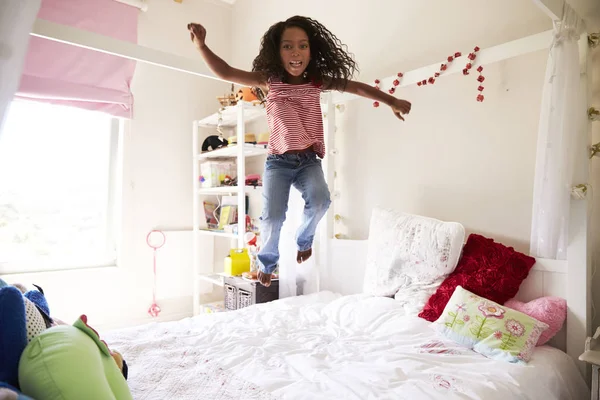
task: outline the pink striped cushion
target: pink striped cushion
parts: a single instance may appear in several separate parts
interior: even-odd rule
[[[548,342],[562,327],[566,318],[567,312],[567,307],[566,300],[558,297],[541,297],[526,303],[513,299],[508,300],[504,305],[509,308],[519,311],[539,321],[547,324],[550,327],[542,333],[538,341],[536,346],[541,346]]]

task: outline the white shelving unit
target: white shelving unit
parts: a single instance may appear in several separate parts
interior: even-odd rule
[[[246,171],[245,163],[247,157],[263,156],[267,154],[267,145],[245,144],[245,125],[250,122],[266,116],[264,106],[246,102],[240,102],[235,106],[226,107],[219,112],[200,120],[193,121],[192,141],[193,145],[193,244],[193,272],[194,276],[193,305],[194,316],[198,314],[201,308],[199,283],[202,281],[211,283],[223,287],[223,273],[200,273],[199,266],[200,261],[199,246],[199,241],[203,235],[207,236],[227,238],[237,240],[237,248],[244,248],[246,204],[246,194],[251,191],[260,190],[262,187],[244,186]],[[200,218],[204,218],[204,213],[200,207],[200,196],[217,196],[229,194],[237,194],[238,204],[238,218],[237,233],[230,233],[219,231],[214,231],[200,228]],[[200,162],[217,158],[232,158],[236,159],[238,182],[243,185],[221,187],[201,188],[199,180]],[[198,153],[200,128],[218,128],[236,128],[237,144],[205,153]]]

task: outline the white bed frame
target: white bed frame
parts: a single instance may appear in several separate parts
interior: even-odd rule
[[[572,202],[570,229],[570,244],[568,250],[568,260],[562,262],[540,259],[522,290],[524,296],[529,298],[544,295],[554,295],[566,297],[569,308],[567,322],[565,346],[566,352],[576,361],[584,349],[584,342],[591,332],[591,251],[588,218],[588,198]],[[34,25],[32,35],[143,62],[210,79],[217,79],[204,64],[196,59],[190,59],[110,38],[100,35],[38,19]],[[334,228],[333,211],[329,211],[319,239],[318,263],[322,271],[340,257],[356,266],[356,252],[364,243],[334,239]],[[551,30],[479,51],[477,62],[482,65],[500,61],[538,50],[549,48],[552,35]],[[326,145],[328,149],[335,149],[334,137],[335,125],[336,106],[352,99],[349,95],[336,93],[329,95],[323,110],[327,114]],[[588,106],[590,105],[591,87],[588,83],[591,59],[588,55],[587,33],[580,37],[580,50],[583,82],[588,89]],[[553,20],[561,20],[564,0],[531,0]],[[428,76],[435,72],[439,63],[405,73],[401,86],[413,84],[424,76]],[[327,178],[334,192],[335,156],[328,156],[324,165]],[[134,4],[144,10],[147,6],[144,1],[136,0],[118,1]],[[449,67],[444,76],[461,71],[457,63]],[[579,167],[589,173],[590,167],[589,159],[581,160]],[[580,361],[578,366],[589,382],[590,372]],[[324,280],[335,286],[342,278]],[[383,79],[382,85],[390,84],[395,77]],[[588,126],[588,143],[591,143],[591,126]],[[357,276],[353,283],[362,282],[362,276]],[[343,254],[352,254],[351,261]],[[325,270],[324,275],[336,276]]]
[[[366,266],[368,242],[367,240],[343,240],[331,239],[329,243],[329,263],[320,267],[321,286],[319,290],[327,290],[345,295],[358,294],[363,292],[362,284]],[[529,301],[542,296],[556,296],[568,299],[567,285],[566,281],[568,276],[567,261],[563,261],[544,259],[536,259],[536,263],[530,272],[527,278],[522,284],[516,298],[522,301]],[[563,329],[550,344],[568,353],[567,338],[574,326],[568,325],[567,329]],[[575,359],[583,352],[578,350],[573,355]]]

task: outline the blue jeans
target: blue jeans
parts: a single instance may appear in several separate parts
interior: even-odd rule
[[[304,251],[312,248],[313,241],[318,223],[326,213],[331,203],[329,190],[324,177],[320,159],[312,152],[305,152],[296,154],[268,155],[263,178],[263,210],[261,218],[260,234],[262,243],[258,256],[260,270],[264,273],[270,274],[276,269],[279,259],[279,246],[280,232],[286,217],[290,191],[292,185],[299,190],[305,203],[303,220],[296,234],[296,241],[299,251]]]

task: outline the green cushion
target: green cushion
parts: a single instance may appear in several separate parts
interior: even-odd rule
[[[99,338],[95,331],[85,324],[85,319],[79,319],[74,326],[60,325],[46,330],[32,340],[25,349],[21,357],[19,365],[19,383],[23,393],[36,399],[53,400],[128,400],[132,399],[127,383],[105,344]]]
[[[433,323],[433,327],[448,338],[468,347],[477,352],[490,358],[504,360],[513,363],[527,363],[530,359],[540,335],[547,329],[548,325],[520,312],[498,304],[475,294],[459,286],[457,286],[439,319]]]

